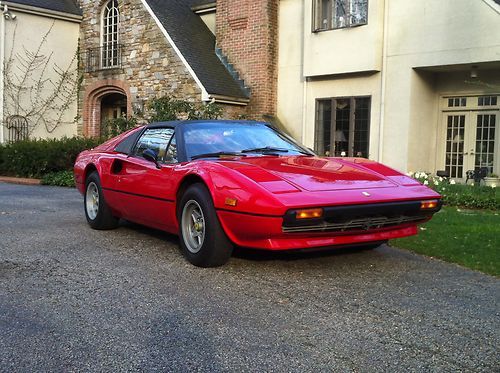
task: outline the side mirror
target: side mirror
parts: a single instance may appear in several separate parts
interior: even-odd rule
[[[158,162],[158,156],[156,152],[151,149],[147,149],[143,151],[142,156],[147,160],[154,163],[159,170],[161,167]]]

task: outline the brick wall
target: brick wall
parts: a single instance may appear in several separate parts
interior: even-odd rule
[[[217,0],[216,25],[216,36],[218,45],[229,59],[251,90],[251,98],[247,111],[250,118],[260,118],[264,115],[275,116],[277,101],[277,54],[278,42],[277,38],[278,32],[278,0]]]

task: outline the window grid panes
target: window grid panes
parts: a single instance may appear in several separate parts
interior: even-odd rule
[[[497,104],[497,96],[482,96],[478,97],[478,106],[496,106]]]
[[[317,31],[341,28],[350,27],[367,24],[368,10],[368,0],[313,0],[314,11],[313,30]]]
[[[361,157],[368,158],[369,138],[369,122],[370,102],[370,98],[357,98],[356,101],[355,122],[354,141],[353,156],[357,157]]]
[[[340,156],[369,157],[370,97],[349,97],[345,98],[339,98],[323,99],[317,100],[316,112],[315,145],[315,150],[319,155],[332,156]]]
[[[479,114],[477,117],[476,136],[475,157],[475,169],[486,167],[489,173],[493,173],[494,154],[495,146],[494,142],[495,138],[496,115],[492,114]]]
[[[119,52],[118,35],[119,19],[118,0],[111,0],[104,6],[102,21],[102,55],[101,60],[102,64],[102,68],[107,68],[118,67],[120,59]]]
[[[449,115],[447,119],[446,155],[445,168],[449,173],[450,177],[455,178],[463,178],[463,165],[465,126],[465,115]]]
[[[467,98],[463,97],[455,97],[453,98],[449,98],[448,101],[448,107],[463,107],[467,106]]]

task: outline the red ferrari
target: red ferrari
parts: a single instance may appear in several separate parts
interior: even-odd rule
[[[93,149],[82,152],[75,161],[74,172],[78,190],[83,194],[85,215],[90,226],[95,229],[114,229],[121,218],[179,235],[181,248],[186,258],[194,265],[205,267],[222,265],[231,257],[233,246],[277,250],[368,245],[376,246],[390,239],[417,234],[417,224],[428,221],[442,206],[440,195],[409,177],[379,163],[361,158],[327,158],[319,157],[270,125],[262,122],[206,120],[156,123],[133,129]]]

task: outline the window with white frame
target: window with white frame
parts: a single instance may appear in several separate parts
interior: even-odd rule
[[[119,20],[118,0],[111,0],[105,4],[102,13],[102,26],[101,37],[102,43],[101,62],[102,68],[110,68],[119,67],[120,63],[120,52],[118,36]]]
[[[313,32],[334,29],[352,27],[367,24],[368,12],[368,0],[313,0]]]

